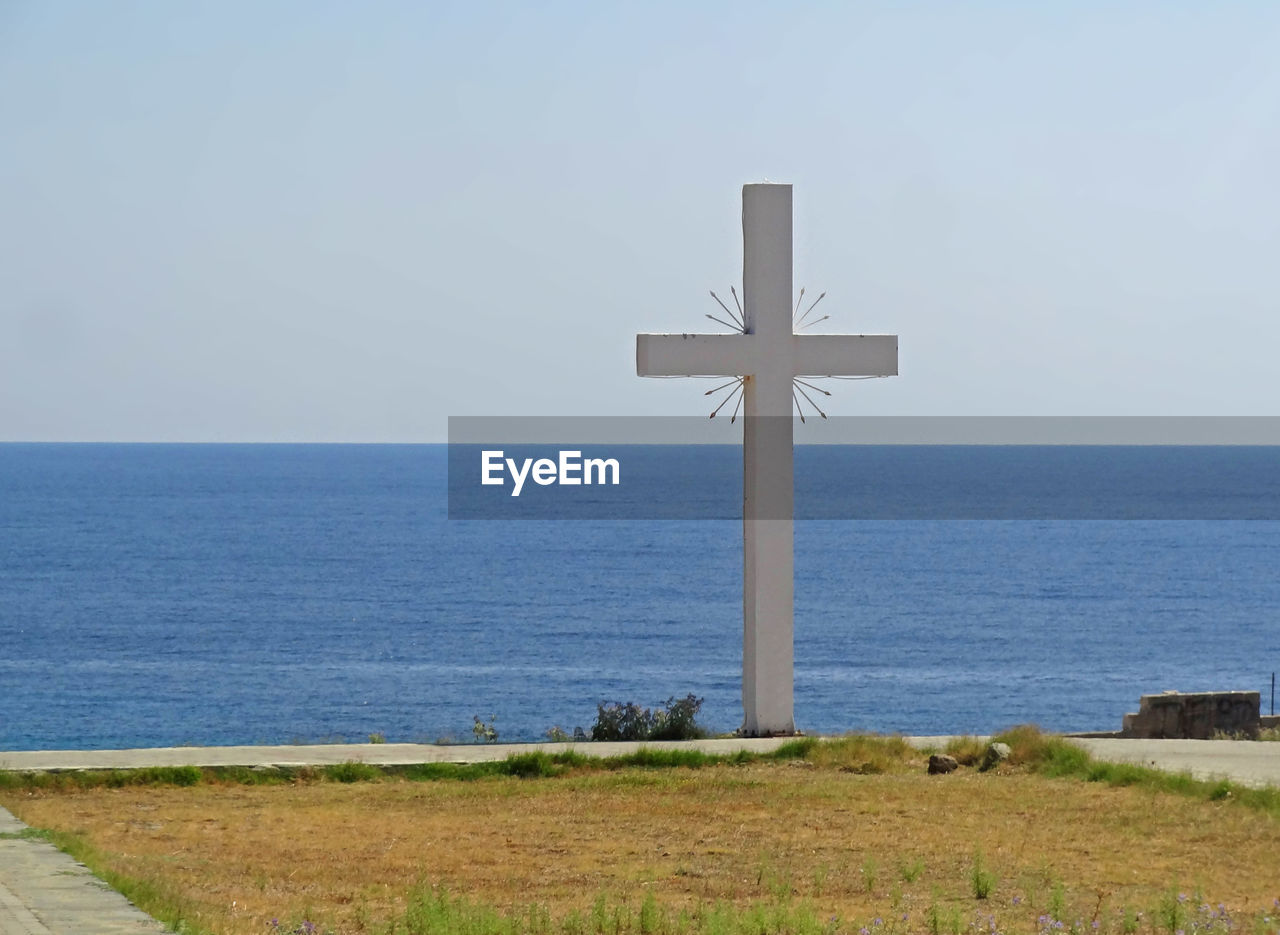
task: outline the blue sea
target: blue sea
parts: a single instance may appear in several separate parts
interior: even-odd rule
[[[0,444],[0,750],[361,740],[378,731],[392,741],[470,740],[475,716],[494,721],[501,740],[540,740],[549,728],[589,727],[601,700],[659,703],[691,692],[705,699],[700,719],[714,730],[733,730],[741,721],[741,522],[726,519],[448,520],[446,446]],[[1268,710],[1271,673],[1280,668],[1280,520],[976,519],[807,519],[796,524],[796,723],[807,731],[988,732],[1025,721],[1062,731],[1114,729],[1142,694],[1166,690],[1260,690]],[[797,486],[838,484],[847,466],[847,448],[797,454]],[[1224,454],[1237,473],[1226,491],[1265,489],[1280,476],[1275,449],[1270,456]],[[1115,450],[1094,448],[1073,454],[1073,477],[1114,462]],[[1209,474],[1223,465],[1223,448],[1201,453]],[[1005,457],[1028,459],[1027,449],[1008,449]]]

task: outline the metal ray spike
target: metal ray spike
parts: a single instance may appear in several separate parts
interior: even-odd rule
[[[809,383],[797,377],[793,378],[793,382],[801,384],[810,388],[827,396],[831,396],[832,395],[831,391],[826,390]]]
[[[731,391],[709,416],[709,418],[714,419],[716,415],[728,402],[733,397],[734,393]]]
[[[730,328],[737,332],[741,332],[742,328],[738,325],[727,322],[707,312],[706,317]]]
[[[724,388],[741,382],[741,378],[736,378],[705,392],[704,395],[708,396]]]
[[[738,396],[738,400],[733,410],[731,417],[731,425],[736,421],[736,417],[745,395],[745,383],[739,386]]]
[[[806,424],[806,420],[800,405],[799,400],[796,395],[794,385],[793,386],[792,394],[797,413],[801,420],[802,424]]]
[[[716,294],[715,292],[709,290],[712,297],[730,317],[737,321],[736,317],[734,314]],[[745,330],[745,324],[739,321],[738,330]]]
[[[824,412],[801,387],[797,386],[794,377],[793,380],[793,397],[797,389],[825,421],[828,417]]]
[[[823,291],[806,310],[803,315],[801,315],[797,323],[798,324],[804,321],[817,305],[825,296],[827,292]]]

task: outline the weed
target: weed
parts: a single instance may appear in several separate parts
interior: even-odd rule
[[[1153,913],[1156,924],[1162,927],[1171,935],[1176,935],[1180,932],[1185,931],[1190,915],[1187,904],[1188,898],[1186,894],[1178,891],[1176,886],[1170,888],[1158,901]]]
[[[768,756],[773,759],[781,761],[808,758],[813,752],[820,742],[814,737],[803,737],[787,741],[781,745]]]
[[[324,767],[322,774],[326,779],[343,783],[348,783],[381,779],[384,775],[382,770],[375,766],[357,761],[347,761],[345,762]]]
[[[51,841],[51,834],[48,830],[26,827],[14,832],[4,832],[0,833],[0,840],[30,840]]]
[[[972,767],[979,763],[988,745],[976,737],[968,736],[952,738],[945,746],[944,752],[954,757],[961,766]]]
[[[523,778],[540,778],[558,775],[563,772],[564,768],[556,764],[551,756],[542,752],[531,752],[509,756],[504,763],[506,774]]]
[[[926,928],[931,935],[959,935],[961,928],[961,917],[959,909],[954,907],[941,907],[934,901],[926,910],[925,917]]]
[[[1061,921],[1065,913],[1065,886],[1061,880],[1055,880],[1051,887],[1047,907],[1047,913],[1052,920]]]
[[[638,922],[641,935],[653,935],[659,930],[660,911],[651,888],[646,894],[640,909]]]
[[[970,879],[972,893],[975,899],[982,900],[988,899],[995,887],[997,879],[993,873],[985,867],[984,861],[981,852],[975,852],[971,870]]]
[[[282,935],[330,935],[329,931],[324,931],[311,921],[305,920],[293,926],[286,924],[282,926],[278,919],[273,918],[268,924],[271,933]]]
[[[904,862],[901,866],[900,871],[903,880],[908,883],[913,883],[919,880],[925,869],[925,864],[922,858],[916,858],[909,862]]]
[[[830,871],[829,865],[823,863],[814,868],[813,873],[813,891],[815,895],[821,896]]]
[[[488,723],[485,723],[479,715],[473,716],[474,723],[472,729],[473,735],[477,742],[493,743],[497,741],[498,737],[498,732],[496,728],[496,715],[491,715]]]
[[[1122,912],[1120,925],[1123,935],[1135,935],[1139,928],[1141,920],[1141,914],[1139,913],[1130,906],[1126,906]]]
[[[384,732],[373,732],[368,735],[368,742],[371,744],[386,744],[386,737]]]
[[[1208,792],[1208,798],[1212,801],[1223,801],[1232,797],[1232,784],[1226,780],[1221,780],[1213,785]]]
[[[863,862],[861,868],[861,876],[865,889],[869,893],[874,890],[877,878],[878,865],[873,857],[868,856]]]
[[[919,753],[900,736],[883,736],[861,734],[839,737],[817,744],[808,751],[805,758],[819,767],[832,768],[860,775],[874,775],[904,771],[914,766],[919,760]]]

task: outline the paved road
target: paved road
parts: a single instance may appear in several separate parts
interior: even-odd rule
[[[95,877],[82,865],[44,841],[0,836],[0,935],[156,935],[165,931],[164,927],[129,903],[125,898]],[[0,835],[16,835],[26,827],[0,807]]]
[[[1095,758],[1113,762],[1128,762],[1172,772],[1188,772],[1200,779],[1226,778],[1250,786],[1280,786],[1280,742],[1270,741],[1168,740],[1141,740],[1113,738],[1080,738],[1075,741],[1085,747]]]
[[[88,870],[43,841],[12,837],[26,827],[0,808],[0,935],[154,935],[164,929],[90,874]],[[476,762],[502,759],[511,754],[539,750],[552,753],[571,748],[593,756],[612,756],[633,752],[640,745],[630,743],[506,745],[502,744],[453,746],[402,744],[347,744],[312,746],[177,748],[106,751],[50,751],[0,752],[0,770],[47,770],[131,768],[150,766],[283,766],[324,765],[356,760],[374,764],[399,765],[429,762]],[[1099,759],[1137,763],[1174,771],[1188,771],[1201,778],[1227,777],[1250,785],[1280,785],[1280,743],[1236,741],[1129,740],[1108,738],[1076,740]],[[662,749],[691,748],[722,754],[744,749],[767,753],[786,741],[780,739],[691,741],[647,744]],[[909,738],[916,745],[942,747],[949,737]]]

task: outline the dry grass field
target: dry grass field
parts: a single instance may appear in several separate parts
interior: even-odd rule
[[[207,782],[189,787],[157,786],[50,790],[9,788],[0,801],[31,826],[73,835],[101,868],[143,884],[144,900],[186,920],[191,932],[252,933],[293,930],[304,918],[331,932],[380,932],[403,916],[415,890],[433,886],[528,920],[530,905],[553,921],[578,911],[587,919],[601,896],[610,906],[657,907],[677,929],[679,909],[694,913],[711,905],[801,907],[830,931],[1046,931],[1045,914],[1083,930],[1156,932],[1181,920],[1189,934],[1211,923],[1193,916],[1199,899],[1252,916],[1251,928],[1272,932],[1265,918],[1280,892],[1280,821],[1264,810],[1142,787],[1046,777],[1014,765],[984,774],[970,769],[946,776],[925,776],[922,755],[899,750],[874,762],[863,752],[826,750],[798,760],[666,769],[574,770],[553,778],[411,781],[400,778],[350,783],[314,781],[259,785]],[[1170,900],[1187,893],[1185,919]],[[983,878],[991,891],[978,899]]]

